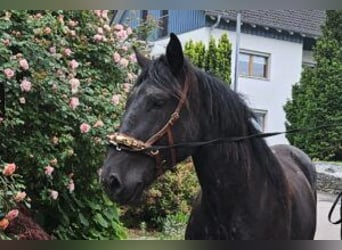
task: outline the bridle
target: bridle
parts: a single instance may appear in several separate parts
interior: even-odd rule
[[[121,151],[122,150],[132,152],[139,152],[144,154],[155,159],[157,176],[162,175],[166,170],[162,167],[167,161],[162,159],[159,149],[153,149],[152,146],[162,138],[167,133],[168,143],[170,145],[174,145],[174,141],[172,131],[172,127],[180,117],[180,112],[186,101],[188,93],[189,88],[189,84],[186,78],[184,85],[179,101],[175,110],[171,115],[167,122],[158,132],[153,135],[145,142],[142,141],[123,133],[115,133],[107,136],[109,145],[114,146],[117,151]],[[176,148],[169,148],[171,159],[172,166],[175,166],[177,161]]]

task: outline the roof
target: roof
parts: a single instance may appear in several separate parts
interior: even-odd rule
[[[293,32],[298,33],[311,37],[316,37],[321,35],[321,26],[325,21],[326,15],[324,10],[241,10],[241,19],[242,23],[248,23],[254,25],[259,25],[280,30],[285,30],[289,32]],[[206,14],[209,15],[220,16],[225,19],[236,21],[237,11],[235,10],[206,10]]]

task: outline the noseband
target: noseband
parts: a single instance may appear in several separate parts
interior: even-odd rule
[[[166,162],[166,160],[162,160],[159,150],[149,149],[157,142],[166,134],[167,134],[168,141],[169,145],[173,145],[174,143],[172,132],[172,127],[175,123],[180,117],[180,112],[187,98],[188,91],[189,85],[187,81],[185,81],[183,90],[182,91],[181,97],[175,110],[171,115],[167,122],[158,132],[153,135],[145,142],[142,141],[128,135],[120,133],[115,133],[108,136],[109,144],[115,147],[117,151],[123,150],[133,152],[140,152],[145,154],[155,159],[156,164],[157,176],[161,175],[164,171],[163,166]],[[176,163],[176,148],[170,148],[170,154],[173,167]]]

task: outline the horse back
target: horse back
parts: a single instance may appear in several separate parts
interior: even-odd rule
[[[296,147],[288,145],[276,145],[271,147],[272,152],[275,154],[287,178],[288,188],[288,195],[290,207],[291,223],[291,239],[313,239],[316,228],[316,171],[314,165],[306,154]]]

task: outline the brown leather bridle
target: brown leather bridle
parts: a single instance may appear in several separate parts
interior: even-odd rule
[[[158,132],[153,135],[145,142],[142,141],[128,135],[121,133],[115,133],[111,135],[108,135],[109,144],[115,146],[116,150],[120,151],[123,150],[133,152],[140,152],[145,154],[155,159],[156,165],[156,171],[158,176],[162,175],[164,172],[163,164],[166,163],[166,160],[162,160],[159,150],[149,149],[157,142],[166,134],[167,134],[168,141],[169,145],[173,145],[174,141],[171,128],[180,117],[180,112],[187,98],[189,86],[187,79],[184,83],[184,87],[181,94],[178,104],[175,110],[171,115],[167,122]],[[175,148],[170,148],[170,154],[173,167],[176,163],[177,157]]]

